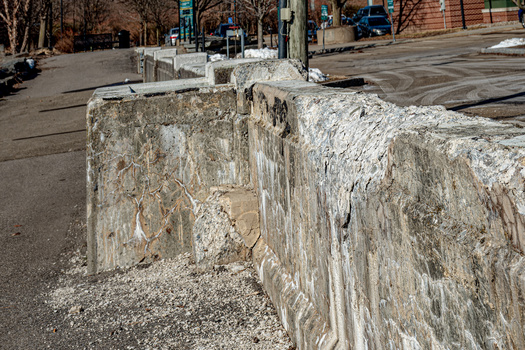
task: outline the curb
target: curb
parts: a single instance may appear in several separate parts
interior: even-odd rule
[[[510,55],[525,55],[525,49],[509,48],[484,48],[482,49],[481,49],[480,53],[485,54],[491,54]]]

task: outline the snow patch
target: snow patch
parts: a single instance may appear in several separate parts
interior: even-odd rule
[[[210,55],[208,58],[208,62],[213,62],[225,60],[227,59],[226,55],[220,54],[216,54],[214,55]]]
[[[328,80],[328,76],[322,73],[319,69],[315,68],[309,68],[309,77],[308,81],[313,82],[320,82]]]
[[[502,48],[513,47],[518,46],[525,45],[525,39],[523,38],[510,38],[512,39],[507,39],[503,41],[498,44],[491,47],[489,48]]]
[[[268,59],[277,58],[277,55],[278,51],[267,48],[262,48],[264,49],[248,49],[244,51],[245,57],[246,58],[259,58]],[[241,54],[236,55],[240,58],[241,56],[242,58]]]

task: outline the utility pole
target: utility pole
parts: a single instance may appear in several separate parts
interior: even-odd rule
[[[308,70],[308,49],[307,26],[307,0],[297,0],[291,1],[291,5],[290,7],[293,14],[290,29],[290,36],[289,57],[301,60]]]
[[[462,20],[463,29],[467,29],[465,20],[464,7],[463,0],[460,0],[460,4]]]
[[[282,21],[281,16],[281,9],[286,8],[287,6],[287,0],[278,0],[278,37],[278,58],[283,59],[287,58],[287,44],[286,40],[287,34],[287,26],[286,22]]]

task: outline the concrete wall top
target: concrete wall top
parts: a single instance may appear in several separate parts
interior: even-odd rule
[[[190,65],[199,64],[197,65],[205,64],[207,63],[208,57],[207,53],[203,52],[201,53],[192,53],[180,55],[175,56],[174,61],[174,68],[176,71],[180,69],[183,65]]]
[[[173,92],[190,89],[197,89],[210,86],[206,78],[196,78],[189,80],[176,80],[161,82],[125,85],[96,89],[92,97],[92,100],[103,99],[103,100],[120,99],[139,96],[143,95],[160,94],[174,91]]]
[[[162,49],[161,47],[147,47],[143,48],[140,48],[143,50],[141,50],[144,55],[145,56],[149,55],[153,56],[153,54],[154,52]],[[139,52],[140,54],[140,51]]]
[[[153,52],[154,59],[157,60],[161,58],[174,57],[177,55],[177,49],[175,48],[171,48],[173,49],[168,49],[158,50]]]

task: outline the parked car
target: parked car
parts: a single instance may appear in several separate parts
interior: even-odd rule
[[[309,20],[307,30],[308,28],[308,42],[318,41],[317,40],[317,32],[319,28],[314,20]]]
[[[389,34],[391,34],[391,25],[387,18],[380,16],[369,16],[361,18],[358,24],[358,28],[362,37],[366,37],[379,36]]]
[[[168,46],[175,46],[179,35],[179,27],[175,27],[177,28],[172,28],[166,36],[165,38],[167,47]]]
[[[388,18],[388,14],[384,7],[381,5],[373,5],[371,6],[367,6],[361,9],[359,9],[355,16],[352,18],[354,22],[358,23],[361,19],[361,18],[369,16],[382,16],[386,18]]]
[[[217,36],[222,38],[226,37],[226,34],[228,30],[242,29],[241,28],[238,24],[225,23],[227,24],[220,24],[213,33],[209,33],[213,36]],[[243,36],[247,37],[247,33],[245,31]]]

